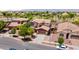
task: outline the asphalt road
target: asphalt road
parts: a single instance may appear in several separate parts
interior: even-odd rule
[[[9,48],[14,48],[18,50],[22,50],[26,48],[25,47],[22,42],[19,41],[11,38],[5,37],[0,37],[0,49],[7,50],[11,49]]]
[[[11,48],[15,48],[17,50],[25,50],[23,49],[30,50],[56,50],[56,48],[51,47],[37,44],[31,43],[24,42],[26,43],[24,43],[20,41],[10,38],[6,37],[0,37],[0,49],[7,50],[9,50]]]
[[[25,49],[32,50],[58,50],[56,48],[43,45],[32,43],[25,43],[25,45],[27,48]]]

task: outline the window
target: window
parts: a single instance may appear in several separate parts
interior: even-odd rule
[[[64,36],[64,34],[62,33],[60,33],[60,36]]]

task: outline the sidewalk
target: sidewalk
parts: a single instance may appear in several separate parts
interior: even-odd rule
[[[68,51],[69,49],[72,50],[79,50],[79,47],[77,46],[75,46],[66,44],[64,45],[68,46]],[[55,42],[43,41],[44,44],[47,44],[51,46],[52,45],[54,45],[56,48],[56,43]]]
[[[67,46],[71,49],[75,50],[79,50],[79,47],[77,46],[76,46],[65,44]]]

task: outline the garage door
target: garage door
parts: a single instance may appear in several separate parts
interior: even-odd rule
[[[71,38],[74,39],[79,39],[79,35],[71,35]]]

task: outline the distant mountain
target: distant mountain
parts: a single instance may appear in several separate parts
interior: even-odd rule
[[[43,11],[56,12],[79,12],[79,9],[23,9],[19,11],[39,11],[39,12]]]
[[[21,10],[7,10],[10,11],[20,11],[24,12],[35,11],[41,12],[45,11],[54,12],[79,12],[79,9],[23,9]]]

